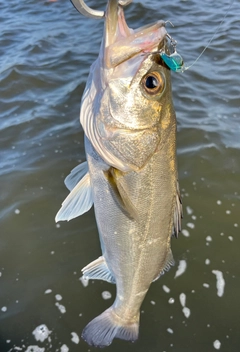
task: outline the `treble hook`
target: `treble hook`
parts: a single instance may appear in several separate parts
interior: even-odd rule
[[[72,3],[77,10],[82,14],[87,17],[98,19],[100,19],[104,18],[106,12],[92,9],[85,4],[84,0],[71,0]],[[132,0],[119,0],[119,4],[122,6],[126,6],[132,2]]]

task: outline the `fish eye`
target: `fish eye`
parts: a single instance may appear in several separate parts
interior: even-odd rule
[[[143,77],[142,82],[143,87],[147,93],[152,95],[163,92],[164,86],[164,79],[160,73],[158,72],[152,72]]]

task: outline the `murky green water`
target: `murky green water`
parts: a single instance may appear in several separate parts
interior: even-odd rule
[[[41,352],[94,351],[80,338],[82,329],[90,320],[109,306],[114,299],[115,287],[105,282],[89,282],[86,288],[80,280],[81,268],[101,254],[93,211],[67,223],[55,224],[54,217],[67,193],[62,180],[84,158],[83,135],[78,119],[80,101],[89,69],[99,50],[103,23],[79,16],[69,1],[48,2],[43,0],[28,0],[0,2],[0,156],[0,230],[0,352],[16,351]],[[239,153],[240,146],[239,29],[240,2],[235,1],[209,48],[194,67],[182,74],[173,74],[173,92],[178,121],[178,158],[180,186],[184,204],[183,232],[178,240],[172,239],[172,245],[176,266],[152,285],[143,304],[139,340],[136,344],[115,340],[107,351],[178,352],[207,351],[238,352],[240,348],[239,325],[240,264],[239,257],[240,164]],[[149,1],[135,1],[126,10],[128,23],[134,28],[160,19],[172,21],[176,27],[167,29],[178,42],[178,50],[190,64],[201,51],[217,27],[227,10],[228,2],[200,1]],[[91,0],[87,3],[102,10],[107,2]],[[103,291],[111,292],[111,299],[102,298]],[[44,324],[41,330],[34,330]]]

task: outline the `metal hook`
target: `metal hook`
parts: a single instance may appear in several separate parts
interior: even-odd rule
[[[98,19],[100,19],[104,18],[106,12],[92,9],[85,4],[84,0],[71,0],[72,3],[77,10],[82,14],[87,17]],[[126,6],[132,2],[132,0],[119,0],[119,4],[122,6]]]

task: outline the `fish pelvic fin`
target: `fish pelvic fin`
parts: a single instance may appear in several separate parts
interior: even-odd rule
[[[86,174],[87,174],[88,170],[88,165],[87,161],[84,162],[76,166],[65,179],[64,182],[67,188],[71,191],[73,190],[73,189]]]
[[[89,264],[82,269],[83,277],[89,279],[95,279],[102,280],[106,281],[110,283],[116,283],[115,278],[109,269],[104,257],[100,255],[100,257]]]
[[[102,347],[109,346],[112,342],[114,338],[118,338],[124,340],[134,341],[138,339],[139,325],[139,314],[136,319],[129,322],[120,318],[120,317],[115,314],[113,307],[110,307],[101,314],[91,321],[84,329],[82,333],[82,337],[89,345],[97,347]]]
[[[171,267],[175,265],[175,263],[171,249],[169,249],[169,251],[165,261],[164,266],[163,268],[157,276],[153,281],[153,282],[160,278],[160,276],[162,276],[165,272],[169,271]]]
[[[90,176],[88,172],[77,184],[66,198],[62,204],[62,206],[58,212],[55,218],[55,222],[62,221],[68,221],[81,215],[88,211],[92,207],[93,203],[92,190],[91,191]]]

